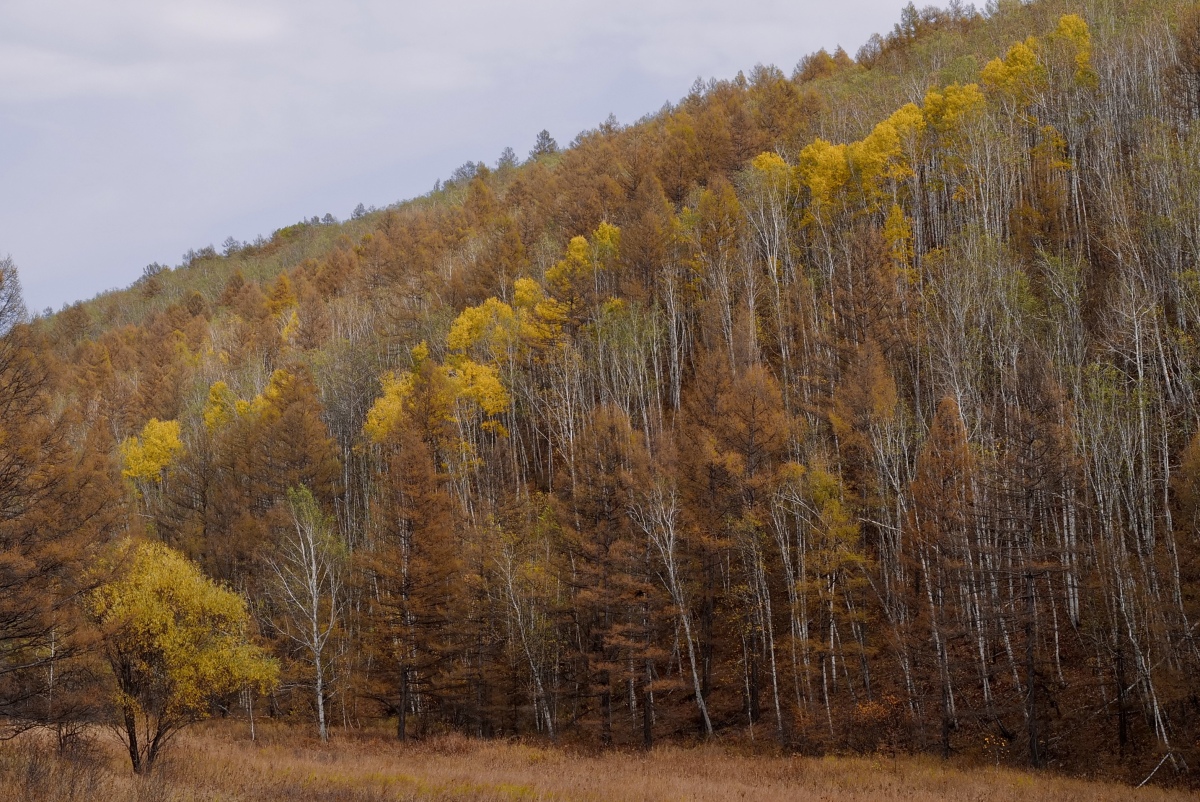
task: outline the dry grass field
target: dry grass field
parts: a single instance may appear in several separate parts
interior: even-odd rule
[[[88,800],[151,802],[266,802],[424,800],[817,800],[832,802],[879,800],[1059,800],[1141,802],[1193,799],[1188,792],[1095,783],[1046,774],[1032,775],[1004,769],[956,767],[932,758],[821,758],[745,756],[728,747],[663,747],[650,752],[583,753],[514,743],[480,742],[450,736],[402,746],[379,735],[343,736],[325,747],[285,727],[269,728],[253,743],[238,725],[210,724],[181,736],[163,765],[149,778],[133,777],[115,744],[101,740],[71,758],[51,757],[28,735],[0,745],[0,799],[45,801]]]

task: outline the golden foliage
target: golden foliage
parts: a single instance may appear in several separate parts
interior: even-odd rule
[[[809,190],[814,204],[827,204],[849,179],[850,173],[847,157],[847,147],[843,144],[835,145],[821,138],[817,139],[801,151],[799,159],[799,171],[803,182]]]
[[[985,99],[977,84],[960,85],[956,83],[945,87],[941,90],[930,90],[926,95],[924,102],[924,115],[928,125],[944,138],[952,138],[959,134],[963,128],[979,115],[985,107]]]
[[[461,353],[451,355],[445,365],[428,365],[428,346],[423,342],[413,349],[413,370],[397,373],[391,372],[381,377],[382,393],[368,412],[363,431],[372,442],[382,443],[407,419],[412,416],[414,399],[420,391],[422,411],[426,424],[454,421],[462,422],[480,412],[487,418],[481,425],[486,430],[507,434],[503,426],[491,418],[507,410],[511,400],[495,366],[476,362]],[[483,318],[472,315],[450,334],[461,347],[472,343],[471,326]]]
[[[1093,88],[1098,84],[1098,77],[1094,71],[1091,64],[1092,45],[1090,29],[1085,20],[1078,15],[1070,14],[1061,17],[1052,38],[1067,43],[1074,50],[1073,60],[1075,68],[1074,77],[1075,81],[1082,86]]]
[[[986,86],[1016,104],[1018,109],[1024,109],[1034,102],[1037,96],[1046,89],[1047,73],[1039,58],[1040,45],[1036,38],[1030,37],[1023,43],[1018,43],[1010,47],[1003,59],[994,59],[983,68],[981,79]]]
[[[363,431],[372,442],[379,443],[384,442],[403,418],[405,403],[412,393],[413,377],[412,372],[390,372],[381,377],[382,394],[374,403],[368,412]]]
[[[483,304],[465,309],[452,324],[447,340],[450,349],[464,353],[477,346],[493,359],[499,358],[515,344],[519,335],[519,325],[512,307],[497,298],[492,297],[485,300]]]
[[[164,472],[175,458],[184,450],[180,434],[180,425],[178,421],[160,421],[152,418],[144,427],[140,436],[128,438],[120,447],[123,468],[122,475],[131,480],[161,482]]]
[[[278,664],[249,640],[248,630],[250,619],[244,598],[209,581],[195,564],[161,543],[126,541],[120,545],[110,563],[118,568],[116,578],[100,586],[86,599],[86,609],[104,633],[104,647],[116,684],[115,705],[120,714],[135,771],[150,770],[161,746],[174,730],[210,716],[214,700],[250,687],[268,693],[278,681]],[[139,746],[139,732],[146,732]]]
[[[216,432],[236,419],[238,413],[236,397],[224,381],[217,381],[210,388],[207,400],[202,415],[207,430],[211,433]]]

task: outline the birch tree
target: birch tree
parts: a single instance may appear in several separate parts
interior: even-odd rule
[[[275,553],[268,561],[272,582],[269,590],[277,612],[274,622],[277,631],[299,651],[302,661],[309,665],[318,734],[322,742],[329,739],[328,707],[333,659],[331,639],[335,636],[343,622],[344,600],[345,549],[327,518],[307,487],[288,491],[288,506],[293,526],[283,535]]]

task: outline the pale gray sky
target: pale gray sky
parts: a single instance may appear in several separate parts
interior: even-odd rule
[[[381,206],[423,193],[467,160],[493,162],[507,145],[524,158],[539,130],[546,127],[563,145],[612,114],[625,124],[684,96],[696,77],[728,78],[759,63],[774,63],[789,74],[801,55],[842,44],[852,54],[873,33],[890,31],[905,0],[481,0],[316,2],[312,0],[4,0],[0,5],[0,257],[10,253],[19,269],[29,309],[56,307],[135,280],[150,261],[174,265],[189,248],[220,244],[229,235],[244,241],[316,214],[346,218],[357,203]]]

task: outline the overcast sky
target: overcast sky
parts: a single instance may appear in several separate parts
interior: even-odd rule
[[[13,255],[30,309],[54,308],[133,281],[151,261],[176,266],[184,252],[233,237],[243,241],[317,214],[346,218],[357,203],[380,206],[422,194],[467,160],[493,163],[507,145],[524,158],[542,127],[564,145],[611,114],[626,124],[684,96],[695,78],[728,78],[759,63],[774,63],[789,74],[800,56],[822,47],[844,46],[852,55],[871,33],[891,30],[904,0],[462,0],[317,2],[310,0],[1,0],[0,5],[0,256]]]

